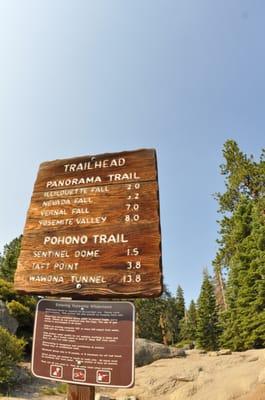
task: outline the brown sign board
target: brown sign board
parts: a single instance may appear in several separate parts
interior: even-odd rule
[[[134,318],[135,312],[133,303],[111,301],[107,302],[58,300],[40,300],[37,306],[35,321],[33,342],[32,361],[31,367],[33,375],[46,379],[84,385],[127,387],[133,386],[134,380]]]
[[[15,287],[18,291],[33,294],[70,296],[74,298],[91,297],[156,297],[162,292],[161,243],[156,153],[152,148],[135,151],[89,156],[46,162],[40,165],[25,225],[20,255],[15,276]]]

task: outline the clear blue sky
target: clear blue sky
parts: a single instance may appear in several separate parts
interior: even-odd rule
[[[217,205],[211,194],[223,188],[223,179],[219,173],[223,143],[229,138],[234,138],[245,152],[258,156],[264,144],[265,118],[265,55],[264,48],[265,26],[264,22],[265,4],[263,0],[226,0],[220,1],[198,0],[83,0],[0,0],[0,173],[1,185],[0,208],[0,248],[22,232],[38,166],[43,161],[82,155],[142,148],[157,148],[158,156],[163,244],[163,261],[165,281],[173,293],[178,283],[183,287],[187,301],[198,297],[203,267],[210,267],[216,251],[217,225]]]

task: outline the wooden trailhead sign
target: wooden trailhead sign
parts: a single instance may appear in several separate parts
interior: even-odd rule
[[[40,300],[36,310],[31,368],[34,375],[41,378],[83,385],[130,387],[134,382],[134,317],[135,313],[133,304],[126,302],[107,302],[51,300]]]
[[[152,148],[134,151],[82,157],[41,163],[37,176],[24,230],[18,266],[15,276],[15,287],[17,291],[34,294],[69,296],[73,298],[92,297],[158,297],[162,291],[161,244],[160,229],[156,152]]]

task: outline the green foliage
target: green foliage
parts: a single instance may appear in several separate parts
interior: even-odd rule
[[[176,293],[176,301],[175,299],[176,307],[176,311],[177,317],[179,321],[183,319],[185,315],[185,307],[184,292],[180,285],[179,287],[178,285]]]
[[[134,303],[136,307],[136,336],[139,337],[149,339],[158,342],[162,342],[163,340],[162,333],[160,325],[160,317],[162,309],[161,299],[136,299]]]
[[[27,349],[29,352],[32,339],[33,327],[36,302],[36,298],[31,296],[24,295],[20,295],[13,289],[13,278],[20,250],[20,245],[22,236],[13,240],[4,247],[4,254],[0,258],[0,298],[6,305],[10,314],[18,321],[19,325],[16,333],[18,337],[26,339],[29,345]]]
[[[258,202],[253,202],[246,198],[242,198],[234,214],[234,231],[239,237],[237,248],[231,258],[227,286],[227,294],[228,310],[223,314],[224,322],[224,332],[222,338],[223,343],[235,350],[244,350],[250,348],[256,348],[265,347],[265,272],[265,254],[263,245],[265,237],[264,217],[265,201],[264,199]],[[246,220],[249,222],[247,231],[244,226]]]
[[[17,365],[22,359],[25,343],[23,339],[19,339],[15,336],[10,334],[7,330],[0,326],[0,387],[4,387],[4,385],[9,385],[15,382],[14,369]]]
[[[224,213],[228,211],[233,212],[238,204],[242,194],[246,199],[255,200],[263,197],[265,188],[265,150],[262,151],[259,163],[255,162],[252,155],[249,157],[240,150],[236,142],[232,140],[228,140],[224,145],[223,154],[225,161],[221,166],[221,174],[225,176],[226,190],[223,194],[219,193],[216,194],[220,207],[220,211]]]
[[[67,393],[68,385],[65,383],[59,383],[54,386],[43,386],[40,391],[42,395],[51,396],[59,395],[61,394],[65,394]]]
[[[5,281],[5,280],[0,278],[0,299],[4,301],[4,302],[9,301],[17,297],[15,290],[13,288],[13,283]]]
[[[18,322],[20,326],[28,327],[32,327],[33,321],[33,317],[32,312],[29,306],[27,306],[15,300],[10,301],[12,302],[7,303],[7,307],[9,311],[9,312]]]
[[[219,248],[213,263],[216,272],[230,268],[230,261],[232,256],[236,250],[238,241],[242,235],[248,234],[249,226],[249,222],[246,218],[240,227],[240,231],[235,231],[234,222],[235,222],[234,215],[243,198],[252,202],[257,203],[264,198],[265,192],[265,150],[263,150],[259,162],[255,162],[252,156],[249,157],[245,154],[241,152],[236,142],[232,140],[228,140],[224,145],[223,154],[225,160],[221,167],[221,172],[225,177],[225,185],[226,189],[224,193],[217,193],[216,198],[219,204],[219,210],[222,215],[222,219],[218,221],[220,226],[220,236],[218,240]]]
[[[139,299],[135,300],[136,312],[136,336],[147,339],[166,344],[174,343],[176,339],[177,320],[175,299],[171,296],[166,287],[163,294],[159,299]]]
[[[19,295],[13,288],[13,284],[2,279],[0,279],[0,299],[5,302],[8,309],[11,315],[16,318],[19,324],[19,329],[23,331],[23,330],[27,330],[32,331],[33,327],[34,318],[36,302],[36,298],[31,296]]]
[[[184,340],[186,343],[193,344],[195,343],[197,335],[197,311],[195,302],[192,300],[188,309],[185,316],[181,322],[180,336],[182,340]]]
[[[197,342],[198,346],[206,350],[216,350],[219,346],[219,342],[220,328],[214,288],[211,278],[205,270],[201,288],[200,295],[198,300],[197,323]]]
[[[181,287],[178,286],[176,298],[172,297],[167,288],[165,288],[162,296],[158,299],[139,299],[135,300],[137,318],[136,319],[136,333],[137,337],[145,338],[166,344],[174,344],[180,340],[180,336],[181,322],[184,318],[185,312],[185,306],[184,293]]]
[[[176,322],[175,337],[175,341],[178,342],[184,338],[183,333],[184,335],[184,331],[185,321],[184,319],[185,315],[185,305],[184,292],[180,285],[178,285],[177,288],[176,293],[175,304]]]
[[[217,198],[223,218],[219,221],[220,227],[220,237],[218,241],[219,247],[216,257],[213,263],[216,276],[220,277],[224,271],[228,276],[226,284],[225,298],[222,316],[224,330],[221,340],[223,346],[230,347],[234,350],[241,350],[249,348],[265,346],[265,314],[265,268],[265,229],[264,225],[265,195],[265,150],[262,151],[259,162],[256,162],[252,156],[248,156],[240,151],[238,146],[234,141],[230,140],[225,143],[223,153],[225,161],[221,168],[221,172],[225,177],[226,190],[223,194],[217,193]]]
[[[4,250],[3,254],[0,258],[0,277],[8,281],[12,282],[14,277],[15,269],[16,271],[18,257],[20,252],[22,235],[20,237],[16,238],[9,243],[4,246]]]
[[[178,342],[178,319],[176,311],[176,303],[174,298],[170,297],[166,299],[163,299],[162,303],[160,319],[160,326],[162,331],[163,339],[164,344],[174,344],[177,340]]]

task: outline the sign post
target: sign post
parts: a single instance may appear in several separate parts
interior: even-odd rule
[[[68,387],[68,392],[67,396],[68,400],[94,400],[95,398],[95,387],[91,386],[89,386],[83,387],[79,385],[69,384]]]
[[[15,278],[15,289],[21,293],[49,296],[69,297],[73,299],[117,298],[126,299],[140,297],[158,297],[162,292],[161,236],[160,231],[159,204],[156,152],[152,148],[134,151],[88,156],[45,162],[40,165],[27,216]],[[105,359],[98,348],[119,340],[122,336],[121,332],[133,322],[128,316],[128,312],[117,310],[117,319],[122,321],[122,329],[117,328],[120,333],[115,336],[106,334],[114,323],[111,316],[97,317],[94,328],[85,324],[93,320],[92,314],[93,301],[82,305],[72,302],[69,308],[72,313],[70,317],[59,301],[45,309],[49,300],[43,300],[38,307],[36,319],[37,329],[45,319],[44,326],[50,326],[50,334],[44,328],[40,340],[35,333],[34,346],[42,349],[37,353],[33,353],[33,373],[46,378],[48,365],[48,378],[70,382],[68,398],[72,400],[94,399],[94,385],[111,385],[125,387],[133,382],[128,377],[134,369],[122,353],[114,354],[108,349]],[[73,349],[71,335],[76,338],[79,345],[88,346],[81,341],[90,337],[91,351]],[[68,334],[62,329],[66,320],[71,322]],[[61,334],[63,349],[58,342],[58,347],[49,347],[51,342],[56,344]],[[49,366],[49,357],[60,360]],[[127,315],[127,326],[122,318],[122,314]],[[127,304],[113,301],[113,306]],[[78,359],[73,359],[73,352],[79,354]],[[97,335],[92,336],[93,328],[98,330]],[[91,343],[97,339],[101,344]],[[36,362],[40,356],[41,366]],[[118,377],[126,380],[114,381]],[[50,355],[51,350],[59,352]],[[108,321],[110,328],[104,325]],[[121,359],[126,363],[121,365]],[[127,377],[123,376],[127,370]]]

